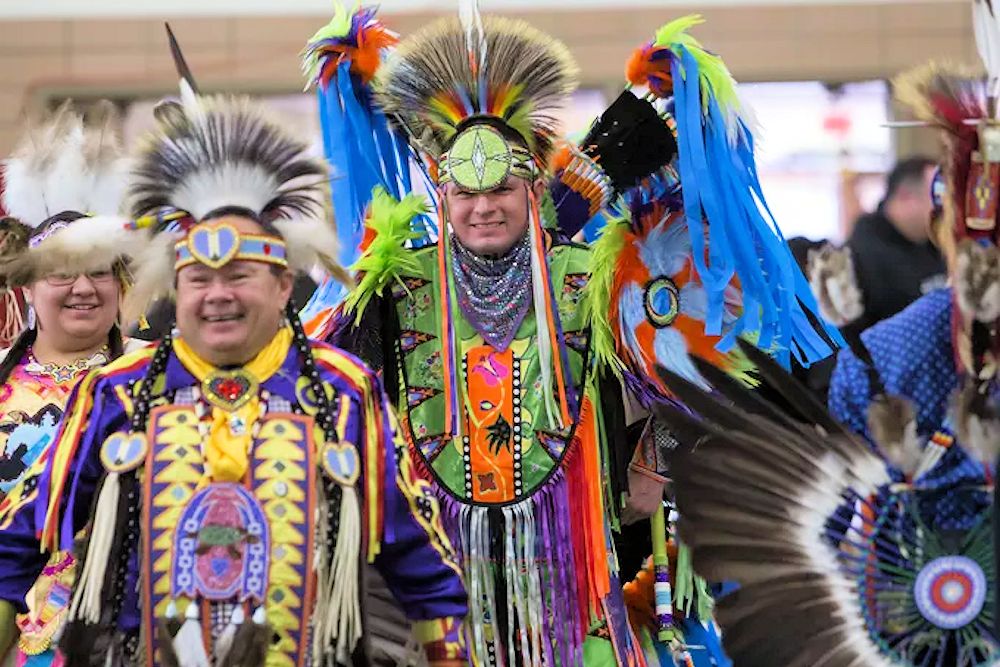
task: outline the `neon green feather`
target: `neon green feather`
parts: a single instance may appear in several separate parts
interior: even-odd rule
[[[390,196],[382,186],[374,188],[366,224],[376,235],[351,268],[363,276],[344,304],[345,313],[355,313],[355,324],[359,323],[366,307],[375,295],[381,296],[387,286],[394,282],[402,283],[401,276],[406,272],[417,272],[420,267],[410,251],[405,245],[407,241],[419,238],[423,235],[413,229],[413,221],[417,216],[428,212],[428,207],[423,196],[410,194],[400,201]]]
[[[338,0],[334,1],[334,14],[330,21],[316,32],[307,42],[306,48],[302,51],[302,71],[308,82],[306,91],[315,79],[320,67],[321,51],[314,50],[311,46],[323,40],[345,37],[350,31],[353,14],[360,8],[360,2],[356,3],[354,12],[348,12],[343,3]]]
[[[741,382],[748,387],[757,387],[760,381],[752,374],[757,368],[742,351],[735,347],[727,353],[727,359],[730,365],[726,370],[728,375]],[[748,338],[745,334],[742,338]]]
[[[624,364],[616,352],[612,327],[609,317],[611,307],[612,291],[617,260],[624,247],[626,232],[629,228],[627,219],[609,220],[598,239],[592,244],[591,267],[591,277],[584,289],[582,303],[585,320],[590,324],[592,340],[592,349],[597,363],[606,365],[621,379]]]
[[[705,22],[704,18],[698,14],[691,14],[676,19],[662,26],[657,30],[655,35],[654,46],[661,47],[671,47],[676,43],[683,43],[687,46],[692,44],[701,47],[696,39],[687,33],[688,30]]]
[[[728,69],[720,57],[705,50],[699,41],[687,32],[690,28],[705,22],[701,15],[689,15],[677,19],[661,27],[656,33],[654,45],[661,48],[668,48],[679,56],[681,46],[690,53],[698,64],[700,78],[702,85],[702,108],[707,108],[709,96],[713,94],[722,111],[732,115],[739,111],[740,103],[736,91],[736,83]]]
[[[695,573],[691,563],[691,555],[689,547],[678,539],[677,540],[677,558],[674,587],[675,607],[683,612],[686,616],[690,616],[693,606],[700,620],[705,621],[712,618],[712,610],[714,606],[714,600],[705,581]]]

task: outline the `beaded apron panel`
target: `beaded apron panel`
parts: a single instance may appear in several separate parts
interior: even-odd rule
[[[247,612],[262,604],[278,640],[269,647],[267,667],[303,667],[310,656],[309,632],[315,583],[313,573],[315,486],[315,448],[310,417],[269,412],[262,422],[250,456],[250,470],[243,484],[204,483],[204,465],[196,414],[191,406],[168,405],[155,408],[150,419],[150,448],[143,477],[143,620],[145,637],[155,637],[156,618],[163,618],[172,600],[181,615],[191,599],[200,604],[203,633],[210,656],[212,639],[234,605],[243,604]],[[153,642],[147,642],[147,664],[160,664]]]
[[[461,370],[468,400],[463,411],[463,437],[454,441],[444,436],[444,409],[442,349],[434,255],[416,252],[414,258],[420,260],[424,276],[403,276],[391,293],[401,328],[397,345],[400,381],[400,411],[404,434],[418,457],[441,488],[458,501],[469,504],[508,505],[532,496],[560,469],[573,434],[572,427],[558,430],[547,428],[544,416],[541,377],[533,316],[530,312],[509,347],[502,352],[485,343],[465,320],[457,324]],[[589,336],[581,303],[588,276],[584,273],[586,254],[567,246],[554,246],[548,256],[566,351],[566,365],[577,396],[582,395],[588,368]]]

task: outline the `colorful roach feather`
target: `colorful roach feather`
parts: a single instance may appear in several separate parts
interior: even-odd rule
[[[335,76],[339,65],[346,61],[350,63],[350,71],[366,85],[374,78],[380,65],[383,54],[398,43],[398,35],[376,18],[376,8],[361,8],[349,14],[342,5],[337,4],[333,18],[312,36],[302,54],[303,60],[302,68],[308,82],[307,88],[313,85],[326,88]]]
[[[457,17],[442,19],[422,30],[401,44],[376,77],[374,84],[378,100],[387,115],[410,135],[431,161],[436,161],[455,135],[460,123],[472,116],[493,116],[520,134],[540,164],[546,163],[559,127],[554,112],[576,85],[576,66],[564,45],[526,23],[503,18],[486,16],[474,19],[476,26]],[[478,39],[470,39],[470,29],[479,33]]]
[[[681,61],[684,52],[688,53],[697,64],[698,76],[701,84],[703,109],[708,109],[709,99],[713,97],[727,118],[727,127],[731,134],[739,131],[738,119],[741,114],[741,105],[736,89],[736,83],[725,64],[719,56],[706,50],[697,39],[686,32],[691,28],[704,22],[700,15],[688,15],[675,20],[663,26],[657,31],[654,39],[635,50],[626,65],[626,79],[632,86],[647,86],[654,95],[664,99],[672,97],[674,93],[673,67]]]

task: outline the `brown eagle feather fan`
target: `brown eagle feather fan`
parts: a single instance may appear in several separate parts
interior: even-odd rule
[[[691,548],[695,570],[709,581],[737,583],[740,589],[717,600],[716,613],[727,654],[739,667],[884,667],[921,664],[917,657],[929,655],[922,644],[894,639],[897,628],[878,620],[898,604],[913,628],[938,638],[916,614],[912,582],[921,566],[916,553],[931,559],[938,543],[932,527],[896,531],[885,526],[914,525],[912,516],[899,508],[917,497],[893,480],[893,467],[884,455],[836,422],[810,392],[758,349],[741,341],[741,347],[760,372],[764,394],[737,383],[703,361],[692,360],[715,391],[708,392],[661,368],[661,378],[689,411],[660,407],[658,417],[669,423],[684,446],[674,454],[672,469],[680,518],[680,538]],[[781,396],[780,407],[762,396]]]

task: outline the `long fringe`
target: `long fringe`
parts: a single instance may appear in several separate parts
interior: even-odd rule
[[[453,543],[458,547],[471,601],[469,615],[470,658],[474,664],[486,664],[491,651],[501,665],[513,664],[514,660],[504,652],[504,646],[519,651],[526,665],[582,665],[582,642],[591,616],[588,610],[581,618],[574,553],[576,549],[567,480],[560,471],[531,499],[502,508],[499,525],[492,521],[489,507],[465,505],[445,496],[442,507],[448,518],[445,524],[454,530]],[[502,614],[498,605],[497,568],[502,568],[506,604]],[[491,542],[494,535],[503,535],[500,554],[491,552]],[[506,613],[508,634],[501,637],[496,621]],[[487,631],[493,623],[492,640]],[[516,624],[518,639],[513,635]]]
[[[69,621],[82,620],[89,624],[97,624],[101,617],[101,596],[105,581],[105,574],[112,543],[115,538],[120,491],[120,475],[116,472],[110,472],[105,476],[94,511],[91,532],[86,554],[73,597],[68,617]]]
[[[346,664],[362,634],[359,595],[359,575],[361,536],[361,513],[357,490],[352,487],[342,487],[338,535],[335,554],[327,554],[323,560],[328,563],[329,571],[321,570],[320,595],[316,616],[318,620],[315,635],[314,651],[319,651],[319,657],[323,657],[327,648],[333,646],[336,662]]]
[[[501,508],[498,526],[489,507],[466,505],[444,494],[439,494],[446,524],[462,564],[470,599],[469,624],[470,654],[474,664],[484,663],[492,652],[506,666],[503,645],[519,651],[526,665],[582,665],[582,645],[592,618],[601,618],[611,588],[610,563],[602,489],[603,480],[593,425],[594,413],[589,401],[584,400],[580,412],[581,424],[559,471],[529,499]],[[487,629],[506,613],[508,636],[500,636],[499,629],[494,625],[491,639]],[[498,605],[497,579],[502,577],[507,605],[502,611]],[[492,538],[502,534],[501,554],[491,550]],[[417,468],[422,475],[427,472],[417,456]],[[520,635],[514,637],[515,624]]]
[[[458,350],[455,327],[456,307],[454,293],[450,240],[450,232],[448,228],[446,205],[442,197],[439,203],[439,218],[442,222],[438,242],[439,305],[441,316],[442,354],[445,406],[445,436],[460,438],[462,433],[461,408],[463,404],[460,397],[463,393],[459,371]]]

